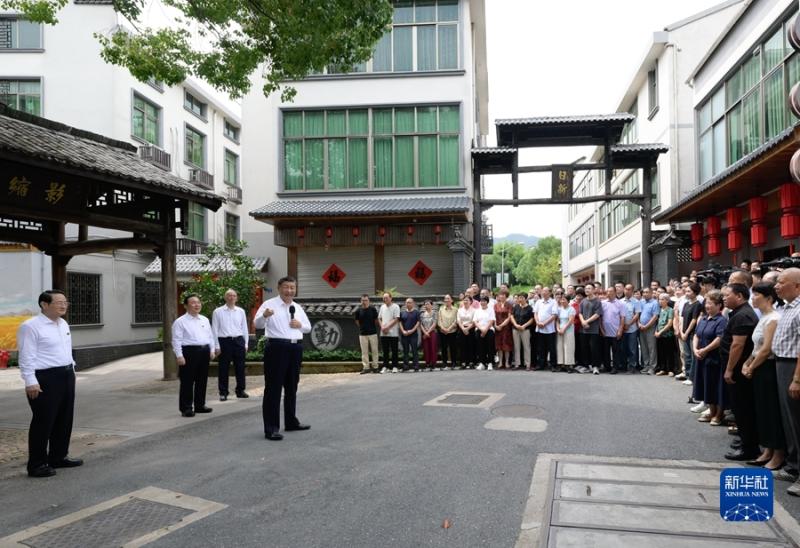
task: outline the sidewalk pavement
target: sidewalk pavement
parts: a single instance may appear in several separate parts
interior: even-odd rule
[[[209,378],[207,404],[215,410],[209,414],[199,414],[192,418],[183,418],[178,411],[178,381],[162,381],[162,353],[150,353],[118,360],[92,369],[77,372],[75,414],[70,456],[80,456],[95,449],[111,446],[126,440],[196,423],[223,414],[260,410],[264,387],[264,376],[248,376],[247,384],[248,399],[238,399],[232,394],[226,402],[219,402],[216,377]],[[23,473],[27,451],[27,432],[31,417],[18,367],[0,371],[0,478]],[[358,374],[346,373],[326,375],[302,375],[300,383],[300,393],[346,382]],[[230,379],[231,394],[235,386],[235,379]]]

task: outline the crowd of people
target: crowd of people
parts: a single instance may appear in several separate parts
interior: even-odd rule
[[[402,308],[385,292],[378,310],[370,304],[369,295],[364,295],[354,317],[359,327],[362,356],[362,374],[468,369],[492,371],[496,369],[576,373],[643,374],[673,378],[692,388],[688,401],[699,422],[728,428],[736,437],[725,457],[774,470],[776,478],[791,481],[790,494],[800,495],[800,268],[765,271],[747,260],[726,277],[695,273],[662,285],[657,279],[641,289],[622,281],[606,288],[600,284],[536,286],[528,292],[512,295],[504,284],[495,293],[474,283],[456,298],[447,294],[440,305],[426,299],[420,309],[412,298],[406,298]]]

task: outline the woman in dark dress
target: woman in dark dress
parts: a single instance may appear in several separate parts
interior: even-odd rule
[[[708,422],[714,426],[722,425],[726,400],[726,392],[723,376],[724,367],[722,363],[719,348],[728,320],[721,314],[723,303],[721,292],[713,290],[706,295],[704,305],[705,313],[701,316],[694,335],[692,345],[693,353],[698,366],[693,389],[693,397],[704,402],[709,406],[709,414],[699,417],[698,422]]]
[[[494,306],[495,320],[495,349],[498,355],[499,361],[498,369],[506,368],[510,370],[511,364],[510,359],[513,346],[511,318],[512,308],[511,304],[507,302],[508,295],[505,291],[501,291],[497,297],[497,301]]]

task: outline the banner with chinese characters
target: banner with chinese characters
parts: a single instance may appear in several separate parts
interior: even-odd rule
[[[81,206],[81,194],[76,183],[68,183],[57,180],[31,179],[23,175],[11,173],[0,182],[0,191],[6,202],[25,204],[35,207],[77,208]]]
[[[572,198],[573,192],[573,179],[574,175],[573,166],[569,165],[554,165],[552,169],[552,190],[551,199],[556,200],[566,200]]]

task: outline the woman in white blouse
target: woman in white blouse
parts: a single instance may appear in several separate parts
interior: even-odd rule
[[[458,365],[459,369],[471,368],[475,362],[474,315],[475,309],[472,308],[473,300],[468,294],[462,300],[462,306],[458,309],[457,318],[458,329],[456,333],[456,342],[458,358]]]
[[[475,336],[477,351],[477,359],[478,363],[477,370],[493,370],[493,360],[495,352],[494,333],[495,314],[493,308],[489,306],[489,296],[482,296],[480,302],[480,308],[475,309],[473,319],[475,326]]]

